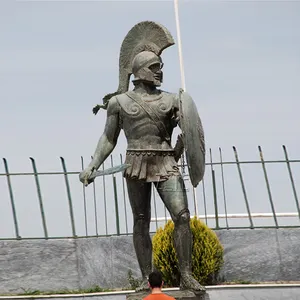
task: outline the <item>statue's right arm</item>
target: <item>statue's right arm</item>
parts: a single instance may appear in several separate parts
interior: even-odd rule
[[[109,102],[107,109],[107,118],[104,131],[98,142],[94,155],[89,167],[97,170],[105,160],[109,156],[113,150],[115,148],[120,131],[119,120],[119,105],[116,98],[112,97]]]
[[[86,186],[94,180],[89,178],[95,169],[96,171],[115,148],[120,131],[119,120],[119,105],[116,98],[114,97],[110,99],[107,109],[107,118],[105,128],[103,133],[98,142],[93,158],[88,167],[79,174],[80,181],[86,185]]]

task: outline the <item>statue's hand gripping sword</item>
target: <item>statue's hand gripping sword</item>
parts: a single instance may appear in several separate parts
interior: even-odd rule
[[[124,171],[125,170],[130,166],[132,165],[128,164],[121,164],[121,165],[109,168],[104,170],[98,171],[93,171],[90,176],[87,176],[84,180],[84,185],[86,186],[90,183],[97,177],[102,176],[109,175]]]

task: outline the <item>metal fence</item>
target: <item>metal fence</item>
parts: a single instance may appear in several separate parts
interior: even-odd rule
[[[86,188],[81,184],[78,178],[79,170],[68,172],[65,158],[60,157],[61,171],[53,172],[38,172],[35,158],[30,158],[32,172],[10,172],[7,159],[3,158],[3,170],[0,174],[1,208],[0,213],[0,239],[34,239],[38,238],[47,239],[77,237],[118,235],[131,234],[132,230],[133,220],[125,183],[122,173],[97,178],[94,183]],[[258,145],[258,160],[240,161],[237,149],[233,147],[233,160],[224,160],[222,150],[218,148],[218,159],[214,161],[211,149],[207,153],[206,173],[202,181],[195,190],[189,182],[187,166],[180,166],[185,181],[191,215],[196,215],[214,230],[241,228],[267,228],[300,227],[300,209],[296,186],[296,182],[300,183],[300,160],[291,160],[288,156],[287,148],[283,146],[283,160],[265,160],[262,149]],[[163,226],[170,216],[153,186],[151,203],[152,207],[151,232],[155,232],[158,227]],[[111,156],[103,165],[102,169],[124,162],[121,154],[119,158]],[[82,156],[80,160],[82,170],[84,167],[84,160]]]

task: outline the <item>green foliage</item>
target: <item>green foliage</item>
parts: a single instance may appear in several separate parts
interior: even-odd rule
[[[233,284],[258,284],[260,283],[256,283],[246,280],[234,280],[231,282],[225,282],[222,284],[228,284],[226,285]]]
[[[205,225],[205,224],[195,217],[190,222],[193,238],[192,267],[193,276],[203,285],[207,285],[216,283],[218,273],[223,264],[223,248],[215,233]],[[173,241],[174,222],[168,221],[164,228],[159,228],[153,238],[153,259],[155,268],[161,272],[166,283],[171,286],[179,286],[180,281],[180,277],[177,259]]]
[[[141,285],[143,280],[141,279],[134,278],[133,274],[131,270],[129,270],[128,273],[127,278],[129,282],[131,289],[135,290],[135,289]]]
[[[21,288],[24,292],[20,295],[40,295],[41,293],[41,291],[37,290],[33,290]]]
[[[27,289],[21,288],[24,292],[17,295],[43,295],[62,294],[84,294],[102,292],[108,292],[113,290],[101,288],[97,285],[89,288],[76,290],[67,290],[69,289],[54,291],[44,291]]]

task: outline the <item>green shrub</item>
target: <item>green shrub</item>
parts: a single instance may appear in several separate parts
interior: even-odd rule
[[[128,281],[130,285],[130,287],[133,291],[134,290],[140,286],[142,284],[143,280],[144,279],[139,279],[134,277],[132,271],[133,270],[129,270],[127,276]]]
[[[210,229],[205,224],[195,217],[191,219],[190,223],[193,236],[192,267],[193,276],[203,285],[207,285],[216,283],[218,273],[223,264],[223,248],[215,233]],[[153,238],[153,259],[154,267],[161,272],[167,285],[172,286],[179,286],[180,277],[177,258],[173,242],[174,223],[172,221],[168,221],[164,228],[159,228]]]

